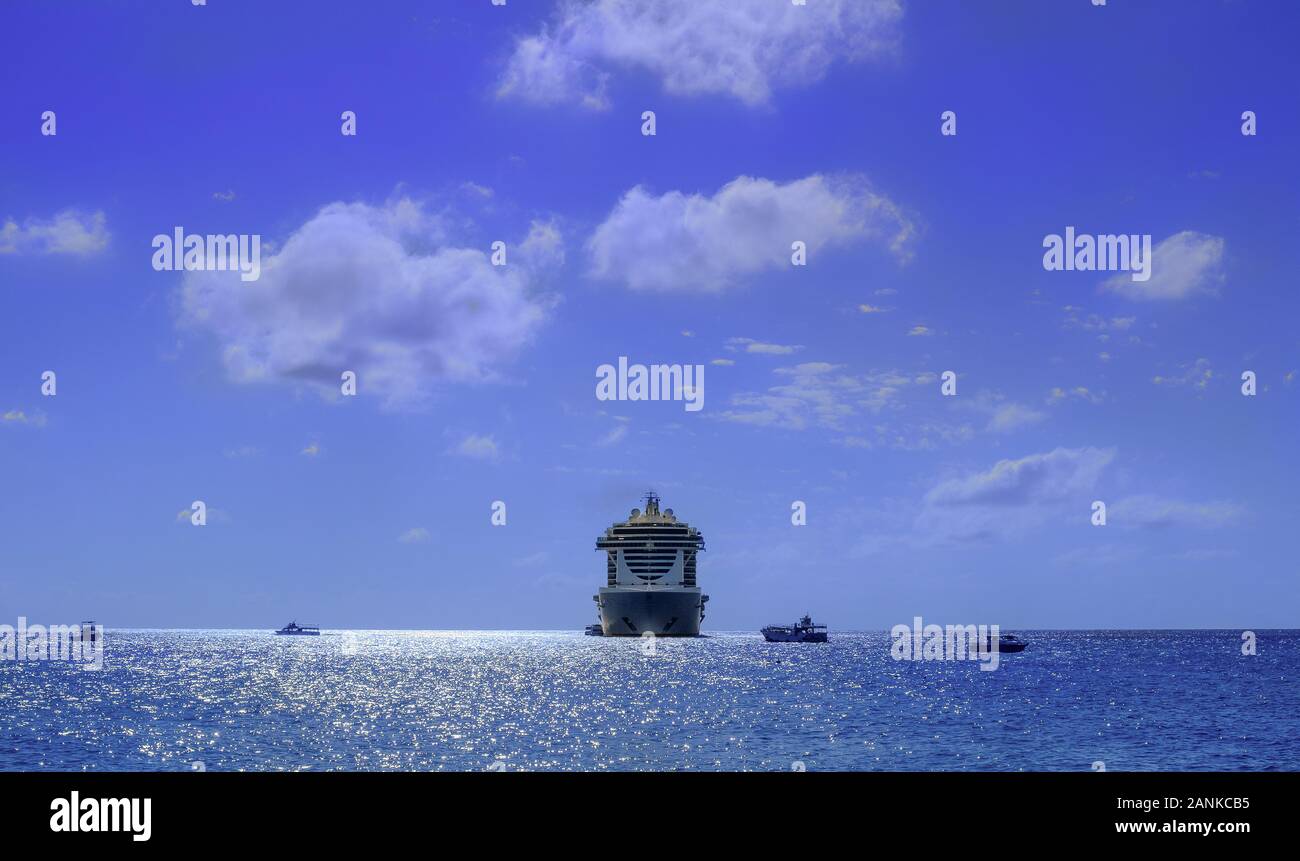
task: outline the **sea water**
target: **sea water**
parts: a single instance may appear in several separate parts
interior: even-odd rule
[[[1300,631],[1257,631],[1256,655],[1242,655],[1241,631],[1020,631],[1031,643],[1024,653],[1002,655],[997,671],[981,671],[977,661],[898,661],[891,658],[888,632],[832,633],[828,644],[769,644],[753,632],[715,633],[699,639],[588,638],[577,632],[330,632],[318,637],[283,637],[267,631],[128,631],[108,630],[103,670],[89,672],[69,663],[0,661],[0,770],[1064,770],[1300,770]]]

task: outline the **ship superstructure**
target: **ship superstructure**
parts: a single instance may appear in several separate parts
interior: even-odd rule
[[[659,636],[697,636],[704,616],[704,605],[708,600],[697,584],[698,553],[704,549],[704,537],[698,530],[677,519],[672,509],[661,509],[659,497],[652,490],[644,498],[645,510],[633,509],[627,520],[613,524],[596,540],[596,549],[606,553],[607,584],[594,597],[605,636],[644,636],[647,632]]]

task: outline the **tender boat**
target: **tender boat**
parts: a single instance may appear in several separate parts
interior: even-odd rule
[[[1001,653],[1016,653],[1024,651],[1028,642],[1014,634],[999,634],[998,641],[998,651]]]
[[[809,615],[804,615],[795,625],[770,625],[761,629],[763,635],[768,642],[815,642],[824,643],[828,641],[827,629],[825,625],[815,625]]]
[[[318,626],[299,626],[295,621],[291,621],[288,625],[275,631],[276,635],[320,636],[320,630]]]
[[[587,636],[604,636],[603,626],[598,623],[586,626],[584,633]]]

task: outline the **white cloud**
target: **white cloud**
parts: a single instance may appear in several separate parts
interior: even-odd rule
[[[735,285],[738,279],[764,270],[791,266],[792,242],[805,241],[809,256],[826,247],[877,239],[885,241],[897,256],[906,259],[915,227],[892,200],[871,190],[863,178],[814,175],[782,184],[767,179],[739,176],[710,197],[673,191],[656,197],[638,185],[627,192],[587,242],[593,276],[617,281],[634,290],[718,292]]]
[[[858,310],[862,313],[866,314],[887,313],[889,309],[871,305],[866,303],[858,304]]]
[[[759,426],[772,426],[798,430],[813,426],[841,429],[844,421],[855,411],[847,397],[862,390],[862,383],[852,377],[837,373],[838,367],[824,362],[810,362],[787,368],[779,368],[774,372],[783,382],[760,393],[742,393],[732,397],[731,405],[739,409],[724,410],[717,416],[722,420]]]
[[[1054,387],[1048,394],[1047,401],[1048,405],[1054,405],[1070,399],[1077,399],[1085,401],[1093,405],[1098,405],[1105,401],[1106,392],[1095,393],[1085,386],[1077,386],[1068,390],[1061,387]]]
[[[531,222],[529,232],[519,249],[522,261],[535,268],[542,268],[563,265],[565,253],[561,231],[555,221],[544,221],[535,220]]]
[[[428,530],[422,527],[414,527],[401,534],[397,540],[402,543],[424,543],[428,541],[430,537]]]
[[[1004,403],[995,407],[989,422],[987,429],[994,432],[1007,432],[1042,421],[1046,416],[1042,412],[1017,403]]]
[[[785,345],[763,342],[748,338],[735,337],[728,339],[726,349],[733,351],[741,351],[752,354],[775,355],[790,355],[805,348],[801,345]]]
[[[736,361],[724,358],[715,358],[710,361],[710,364],[718,366],[734,366]]]
[[[1105,281],[1101,288],[1132,299],[1145,300],[1175,300],[1202,293],[1214,293],[1222,278],[1222,266],[1225,244],[1224,238],[1184,230],[1161,241],[1152,249],[1149,280],[1143,282],[1133,281],[1131,273],[1121,273]]]
[[[973,434],[969,426],[931,418],[913,418],[903,423],[883,421],[879,416],[887,411],[892,417],[901,414],[900,395],[910,387],[929,384],[935,378],[932,373],[911,374],[893,370],[881,370],[859,375],[845,373],[840,365],[823,362],[806,362],[794,366],[774,369],[778,383],[761,392],[743,392],[731,397],[728,409],[713,415],[716,419],[735,423],[797,431],[816,428],[838,431],[844,435],[834,440],[839,444],[856,448],[928,449],[940,442],[951,443],[967,439]]]
[[[917,325],[907,332],[907,336],[928,336],[932,335],[932,331],[927,326],[921,325]]]
[[[625,424],[621,424],[615,427],[596,443],[601,446],[608,446],[616,444],[626,437],[629,427]]]
[[[319,443],[313,441],[303,448],[299,453],[308,457],[315,457],[319,455],[322,450]]]
[[[931,540],[954,540],[965,541],[1007,535],[1061,515],[1072,507],[1077,517],[1086,522],[1093,491],[1102,472],[1114,458],[1115,450],[1090,448],[1074,449],[1058,448],[1050,452],[1030,455],[1016,460],[1001,460],[988,470],[941,482],[925,495],[915,526],[918,533]]]
[[[1150,527],[1187,526],[1197,528],[1210,528],[1223,526],[1239,518],[1243,512],[1241,507],[1231,502],[1219,501],[1194,503],[1147,494],[1120,499],[1108,507],[1108,523],[1121,526]]]
[[[1089,447],[1077,449],[1057,448],[1051,452],[1031,455],[1017,460],[1000,460],[988,471],[942,482],[925,496],[926,503],[935,507],[951,507],[975,505],[1020,506],[1059,501],[1092,489],[1101,472],[1114,458],[1115,449],[1098,449]]]
[[[0,425],[20,426],[43,427],[46,423],[46,417],[44,413],[38,410],[29,415],[23,410],[16,408],[0,414]]]
[[[261,448],[250,445],[245,445],[233,448],[229,448],[224,451],[224,456],[231,459],[237,459],[256,456],[261,454]]]
[[[87,255],[101,251],[107,247],[109,239],[105,214],[101,211],[87,214],[69,208],[48,219],[26,218],[20,226],[13,218],[6,219],[0,227],[0,254],[17,253],[30,253]]]
[[[534,226],[523,246],[524,260],[502,267],[492,267],[486,249],[457,247],[447,243],[441,223],[408,198],[377,207],[360,203],[327,205],[289,237],[278,252],[264,257],[260,280],[245,283],[235,273],[186,272],[178,295],[182,322],[216,336],[229,377],[238,382],[274,381],[316,384],[324,396],[337,396],[343,370],[357,372],[359,394],[380,396],[389,405],[419,403],[437,383],[493,379],[494,369],[530,340],[545,318],[544,302],[530,294],[536,272],[525,258],[544,254],[552,244],[553,226]]]
[[[499,457],[499,449],[494,437],[487,435],[468,434],[450,453],[470,458],[496,461]]]
[[[667,92],[681,95],[726,94],[750,105],[766,104],[774,88],[807,84],[821,79],[832,64],[878,58],[896,51],[902,9],[898,0],[819,0],[799,7],[784,0],[730,0],[724,3],[702,3],[697,0],[598,0],[583,2],[564,0],[552,21],[537,34],[519,39],[498,85],[498,97],[514,97],[540,104],[575,103],[595,110],[609,107],[607,88],[612,69],[644,70],[659,79]]]
[[[1166,375],[1157,375],[1153,377],[1153,383],[1157,385],[1174,386],[1189,386],[1204,391],[1216,375],[1208,359],[1198,358],[1194,362],[1181,365],[1178,374],[1172,376]]]

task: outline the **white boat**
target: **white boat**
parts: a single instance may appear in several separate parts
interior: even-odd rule
[[[696,581],[697,554],[704,549],[704,539],[697,529],[677,520],[672,509],[660,510],[660,498],[652,491],[645,496],[645,510],[632,509],[629,518],[610,527],[596,540],[596,548],[607,553],[607,584],[592,598],[597,604],[604,636],[698,636],[708,596],[703,594]]]

